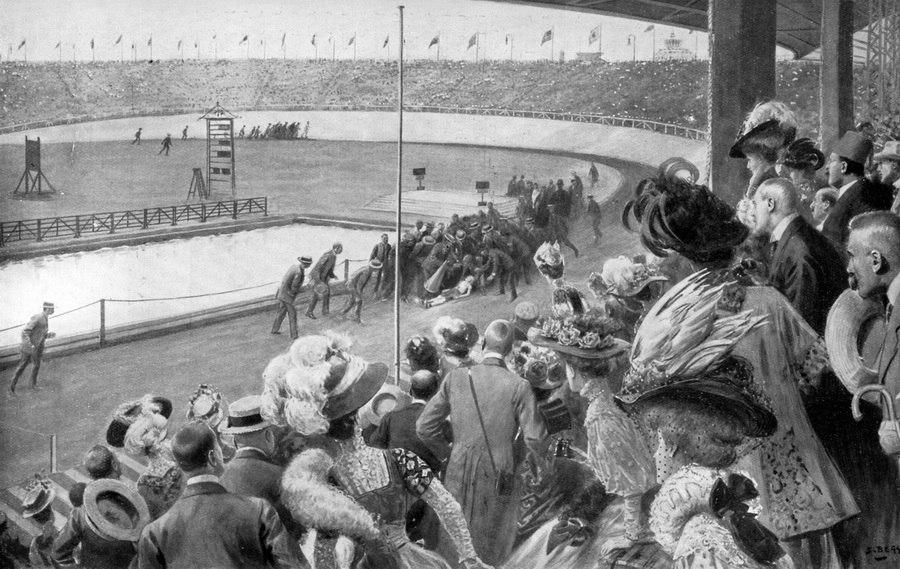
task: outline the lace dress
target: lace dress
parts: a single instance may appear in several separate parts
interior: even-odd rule
[[[663,484],[651,507],[650,524],[657,541],[674,560],[673,568],[681,569],[789,569],[794,567],[789,555],[784,555],[773,565],[757,561],[737,544],[729,528],[712,511],[709,504],[711,491],[716,480],[727,477],[727,472],[696,465],[689,465],[678,470]]]

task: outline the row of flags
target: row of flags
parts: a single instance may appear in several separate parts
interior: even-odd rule
[[[589,31],[588,44],[591,45],[600,40],[601,27],[598,26]],[[544,45],[547,41],[552,41],[554,37],[554,29],[552,28],[542,35],[540,45]],[[478,44],[478,38],[479,34],[477,32],[469,38],[467,50]],[[440,32],[432,39],[428,45],[428,49],[440,43]],[[239,46],[249,42],[249,35],[245,35],[239,42]],[[357,35],[355,33],[350,39],[347,45],[350,46],[355,44]],[[311,45],[317,45],[317,34],[313,34],[311,41]],[[113,45],[119,45],[122,41],[124,35],[120,35],[116,40]],[[383,42],[383,47],[387,47],[390,40],[390,35],[388,35]],[[16,49],[20,50],[27,44],[24,38]],[[650,24],[644,31],[645,33],[654,30],[654,25]],[[281,46],[284,47],[286,40],[286,33],[284,33],[281,39]],[[512,36],[507,34],[504,42],[508,45],[511,40]],[[90,41],[90,48],[94,50],[95,44],[93,37]],[[148,40],[147,45],[152,47],[152,34]],[[182,45],[182,40],[178,40],[177,44],[179,50]],[[59,41],[53,49],[57,49],[62,45]],[[212,36],[213,41],[217,39],[217,34]],[[194,41],[194,47],[198,47],[198,42]],[[688,35],[693,34],[693,30],[689,30]],[[328,37],[328,42],[332,41],[332,37]],[[263,45],[264,40],[260,40],[260,45]],[[132,41],[132,50],[135,45]]]

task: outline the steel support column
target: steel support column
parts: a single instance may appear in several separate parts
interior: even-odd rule
[[[749,175],[744,161],[728,158],[728,152],[738,133],[745,117],[755,104],[775,97],[776,0],[711,0],[708,9],[709,25],[710,58],[708,122],[710,131],[709,162],[709,181],[714,191],[730,203],[735,203],[743,194],[749,182]]]
[[[820,70],[820,87],[819,139],[820,147],[828,155],[832,147],[847,130],[852,130],[854,126],[853,83],[853,0],[833,0],[822,3],[821,39],[822,43],[822,62]]]

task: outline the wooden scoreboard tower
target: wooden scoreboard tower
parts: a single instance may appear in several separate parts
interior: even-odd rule
[[[25,151],[25,169],[13,193],[18,194],[24,183],[24,194],[29,194],[35,192],[39,195],[46,193],[54,193],[55,189],[42,171],[41,162],[41,144],[39,136],[36,140],[29,140],[26,136]],[[46,182],[48,189],[44,190],[42,182]]]
[[[207,179],[206,196],[208,197],[217,190],[229,190],[233,199],[236,198],[234,138],[234,115],[223,108],[217,102],[216,106],[200,118],[206,120],[207,128]]]

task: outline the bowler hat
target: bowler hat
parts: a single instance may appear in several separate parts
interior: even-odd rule
[[[98,536],[109,541],[137,541],[145,525],[151,521],[149,510],[144,500],[137,492],[118,480],[108,479],[102,479],[91,482],[85,489],[83,505],[87,524]]]
[[[312,258],[308,256],[300,256],[302,257],[298,257],[298,262],[299,260],[300,264],[306,267],[310,266],[312,263]]]
[[[228,407],[228,411],[227,426],[220,429],[220,433],[234,435],[254,432],[262,430],[268,427],[269,423],[261,416],[260,407],[260,395],[252,395],[237,400]]]
[[[860,164],[864,164],[873,150],[873,142],[861,134],[854,131],[847,131],[841,138],[833,150],[838,156]]]

